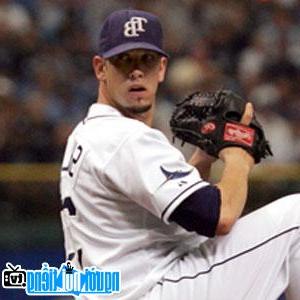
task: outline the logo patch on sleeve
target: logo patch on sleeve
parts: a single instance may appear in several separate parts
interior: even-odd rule
[[[224,133],[224,141],[232,142],[251,147],[253,146],[255,131],[253,128],[248,127],[241,124],[226,123]]]
[[[193,168],[187,171],[182,171],[180,170],[172,172],[167,170],[162,166],[160,166],[160,168],[162,172],[166,177],[167,180],[169,180],[181,178],[186,176],[190,174],[193,170]]]

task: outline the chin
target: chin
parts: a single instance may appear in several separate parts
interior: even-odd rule
[[[147,112],[151,110],[152,106],[152,104],[145,104],[143,105],[136,105],[128,107],[125,108],[126,111],[132,114],[142,114]]]
[[[131,111],[137,113],[141,113],[149,111],[151,109],[153,101],[147,97],[148,98],[141,96],[136,96],[134,97],[129,97],[127,103],[124,103],[124,107],[129,111]]]

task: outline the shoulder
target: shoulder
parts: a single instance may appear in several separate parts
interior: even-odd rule
[[[92,151],[97,152],[97,155],[103,155],[104,153],[108,155],[114,153],[123,146],[147,148],[148,145],[159,144],[165,144],[169,142],[165,135],[160,131],[152,128],[140,121],[122,116],[116,109],[115,109],[106,105],[95,104],[90,107],[88,115],[83,121],[79,123],[72,133],[71,137],[78,142],[84,142]]]
[[[147,137],[151,137],[154,139],[163,140],[167,140],[164,134],[160,131],[152,128],[140,121],[122,116],[115,115],[117,116],[98,117],[100,118],[91,119],[81,123],[74,132],[76,136],[77,135],[83,136],[92,144],[103,141],[106,143],[122,143],[128,140],[142,139]]]

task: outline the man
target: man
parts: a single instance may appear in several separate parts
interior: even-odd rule
[[[157,17],[143,11],[122,10],[113,13],[106,19],[100,35],[99,52],[93,59],[93,67],[99,83],[99,95],[96,103],[91,106],[87,116],[75,129],[69,138],[63,163],[61,178],[61,192],[63,203],[62,217],[67,257],[79,268],[94,266],[104,269],[116,268],[121,270],[122,288],[120,294],[107,298],[122,299],[162,299],[251,300],[276,299],[288,286],[290,299],[300,299],[300,238],[299,234],[300,218],[300,195],[292,195],[240,219],[247,196],[248,176],[253,164],[253,158],[240,147],[227,147],[218,154],[225,166],[220,182],[214,186],[207,181],[211,164],[216,160],[197,149],[188,164],[180,152],[172,146],[161,132],[151,128],[155,105],[155,98],[158,85],[164,81],[168,56],[162,49],[162,31]],[[248,102],[241,121],[245,126],[250,123],[253,113],[253,106]],[[100,299],[100,296],[89,296],[88,299]]]

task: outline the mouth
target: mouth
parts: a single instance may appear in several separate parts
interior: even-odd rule
[[[129,89],[129,93],[134,94],[141,94],[145,92],[146,92],[146,88],[142,85],[132,85]]]
[[[148,96],[149,97],[147,89],[144,85],[140,84],[133,84],[129,86],[128,91],[130,104],[129,107],[126,107],[126,111],[130,114],[136,115],[138,114],[142,114],[150,110],[152,106],[152,104],[147,102],[149,102]]]

